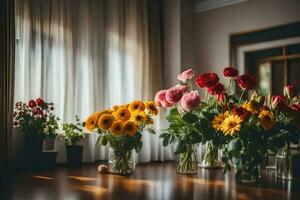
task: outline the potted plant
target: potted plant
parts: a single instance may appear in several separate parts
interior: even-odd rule
[[[83,146],[77,143],[84,138],[84,133],[82,128],[82,124],[80,121],[78,116],[76,116],[76,123],[73,123],[63,124],[63,131],[64,131],[63,135],[65,139],[66,144],[67,164],[70,167],[80,167],[82,162]]]
[[[47,120],[45,130],[45,137],[43,145],[43,150],[49,151],[54,150],[54,148],[55,140],[58,134],[57,131],[59,127],[58,126],[58,121],[61,120],[52,113],[50,113]],[[51,104],[50,110],[54,110],[53,104],[52,106]]]
[[[43,141],[48,130],[47,125],[51,120],[56,119],[52,113],[53,109],[53,104],[45,102],[43,99],[39,98],[35,100],[30,100],[28,103],[18,102],[15,105],[14,118],[14,125],[19,127],[24,136],[24,150],[25,164],[27,168],[34,169],[41,167],[41,160]],[[52,130],[56,129],[54,127]]]
[[[138,101],[133,101],[132,103],[124,105],[115,106],[111,109],[97,112],[88,117],[85,123],[85,128],[90,131],[96,130],[99,135],[97,145],[102,145],[104,146],[109,145],[110,149],[109,154],[109,164],[108,169],[110,173],[122,175],[131,175],[135,168],[135,152],[138,153],[141,149],[143,144],[141,140],[143,131],[146,129],[152,133],[155,132],[148,126],[153,124],[153,116],[157,115],[158,111],[153,101],[149,101],[145,103]]]

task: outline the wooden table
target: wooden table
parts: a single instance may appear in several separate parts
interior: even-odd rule
[[[141,200],[148,199],[162,199],[160,200],[175,199],[185,200],[190,199],[219,199],[223,200],[230,199],[241,199],[245,200],[252,199],[272,200],[281,199],[295,199],[300,200],[300,181],[284,181],[275,179],[274,171],[262,171],[262,177],[263,183],[258,187],[242,186],[236,184],[233,173],[223,174],[222,170],[213,169],[209,170],[199,168],[197,175],[190,176],[178,175],[175,171],[175,164],[171,162],[164,163],[139,164],[136,169],[134,175],[129,177],[125,177],[107,174],[98,174],[96,164],[87,164],[79,169],[68,169],[64,167],[59,167],[55,170],[51,172],[27,173],[21,173],[15,176],[9,185],[9,181],[5,186],[1,186],[2,190],[1,195],[6,197],[0,199],[44,200],[48,200],[70,199],[74,200],[81,199],[87,200],[100,199],[123,200],[127,199],[132,200],[137,199]]]

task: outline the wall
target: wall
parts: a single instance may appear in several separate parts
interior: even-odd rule
[[[300,0],[248,0],[248,1],[241,3],[204,12],[200,13],[194,13],[193,20],[195,31],[194,35],[195,47],[195,62],[200,66],[198,71],[203,72],[210,70],[217,71],[220,75],[222,72],[222,67],[229,65],[229,36],[230,34],[270,27],[293,22],[300,21]]]

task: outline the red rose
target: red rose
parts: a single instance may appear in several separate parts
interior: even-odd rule
[[[226,67],[225,69],[224,67],[223,74],[225,77],[236,77],[238,74],[238,70],[236,68],[230,67]]]
[[[218,82],[212,86],[208,88],[208,93],[210,93],[212,95],[219,95],[223,93],[224,93],[225,89],[223,85],[219,82]]]
[[[298,104],[292,104],[290,107],[292,113],[296,115],[297,116],[299,116],[300,114],[300,105]]]
[[[42,106],[45,104],[44,100],[40,98],[37,98],[36,101],[37,105]]]
[[[255,88],[256,80],[254,76],[250,75],[240,75],[242,76],[238,76],[237,79],[237,84],[238,84],[240,88],[244,89],[253,90]]]
[[[28,104],[29,107],[32,108],[36,107],[36,102],[34,100],[30,100]]]
[[[276,95],[272,97],[272,105],[271,103],[272,108],[278,109],[285,112],[286,111],[290,110],[289,109],[287,102],[284,96],[280,95]]]
[[[217,74],[215,73],[209,72],[211,73],[205,73],[201,75],[198,76],[196,80],[196,82],[195,80],[197,86],[202,88],[205,87],[211,87],[219,81],[219,78]]]
[[[247,119],[251,116],[251,112],[250,112],[246,109],[240,106],[239,107],[235,107],[232,109],[232,113],[238,115],[242,120],[246,120]]]
[[[294,86],[292,85],[288,85],[284,86],[284,91],[283,92],[285,97],[292,98],[296,96],[296,90]]]

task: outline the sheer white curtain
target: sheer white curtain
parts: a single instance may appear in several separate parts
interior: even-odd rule
[[[15,88],[15,101],[27,101],[32,98],[41,97],[50,102],[55,102],[55,114],[60,117],[63,123],[74,121],[74,116],[78,115],[82,120],[95,111],[137,99],[145,100],[153,98],[154,92],[161,88],[162,73],[160,36],[159,1],[140,0],[16,0],[17,38],[16,53]],[[153,160],[173,159],[172,149],[163,147],[157,136],[144,133],[144,146],[138,157],[139,162],[147,162]],[[107,149],[95,147],[97,135],[89,134],[83,142],[85,146],[84,161],[102,160],[107,158]],[[58,159],[62,163],[65,159],[63,141],[56,140],[56,147],[59,151]],[[158,116],[155,127],[159,134],[167,125],[162,116]]]

